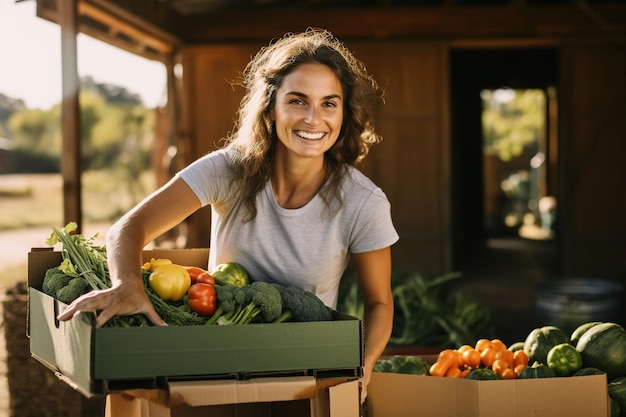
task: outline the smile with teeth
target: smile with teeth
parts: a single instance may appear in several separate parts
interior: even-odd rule
[[[318,140],[322,138],[325,134],[324,132],[311,133],[303,131],[295,131],[295,134],[305,139],[314,140]]]

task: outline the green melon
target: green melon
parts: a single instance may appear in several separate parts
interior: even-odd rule
[[[555,326],[544,326],[533,330],[528,335],[524,343],[524,352],[528,355],[530,364],[535,361],[543,364],[547,364],[547,356],[549,351],[555,346],[564,343],[570,343],[570,337],[561,329]]]
[[[620,412],[619,416],[622,417],[626,416],[626,377],[619,377],[612,380],[608,383],[608,389],[609,397],[613,400],[619,404],[619,408]],[[611,409],[613,411],[613,405]]]
[[[600,375],[605,374],[607,373],[603,371],[596,368],[590,367],[583,367],[571,375],[573,376],[577,376],[596,375]]]
[[[604,323],[594,326],[585,332],[579,340],[576,347],[581,354],[584,367],[593,367],[606,372],[609,380],[619,377],[626,376],[626,330],[618,324],[614,323]]]
[[[603,322],[599,322],[595,321],[596,322],[590,322],[584,323],[577,327],[572,333],[570,337],[571,345],[576,346],[578,342],[578,341],[583,334],[592,327],[598,324],[600,324]]]
[[[527,367],[520,373],[519,378],[520,379],[548,378],[556,377],[556,374],[553,369],[546,365],[535,361],[532,366]]]

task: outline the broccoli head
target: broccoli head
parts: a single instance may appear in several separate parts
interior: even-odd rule
[[[42,287],[43,292],[48,295],[56,298],[57,292],[62,288],[67,285],[72,278],[60,270],[59,266],[48,269],[45,274]]]
[[[297,321],[303,322],[320,321],[329,321],[333,319],[332,311],[329,307],[325,305],[321,299],[311,292],[289,285],[284,285],[273,283],[272,285],[278,290],[281,296],[283,312],[274,322]]]
[[[231,319],[240,313],[246,303],[247,296],[245,291],[242,287],[229,285],[215,285],[214,288],[215,288],[218,307],[212,316],[205,324],[208,325],[212,325],[216,323],[221,319],[220,323],[231,323]]]
[[[273,321],[281,315],[282,311],[282,302],[280,293],[271,283],[257,281],[243,287],[246,295],[247,306],[242,310],[242,314],[238,315],[238,322],[242,324],[250,323],[254,320],[268,323]]]
[[[89,290],[87,281],[81,277],[77,277],[71,279],[68,284],[58,290],[56,294],[56,298],[64,303],[69,304],[77,298],[84,294],[85,290]]]

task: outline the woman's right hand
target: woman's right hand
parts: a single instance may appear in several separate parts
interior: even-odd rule
[[[66,321],[71,319],[76,315],[83,312],[92,312],[96,314],[96,327],[101,327],[110,319],[115,316],[122,316],[136,314],[143,314],[153,325],[160,326],[165,326],[167,325],[158,314],[149,300],[146,294],[141,279],[121,281],[116,285],[111,288],[102,290],[91,291],[75,300],[62,312],[57,317],[59,321]]]
[[[181,222],[192,213],[201,207],[201,203],[188,185],[180,178],[176,177],[149,196],[127,213],[110,228],[107,234],[106,245],[112,288],[90,292],[80,297],[73,302],[58,316],[58,320],[63,321],[69,320],[77,314],[83,312],[94,312],[97,316],[96,327],[102,327],[111,317],[138,314],[142,314],[153,324],[159,326],[167,325],[155,310],[146,293],[138,268],[141,263],[141,250],[152,240]]]

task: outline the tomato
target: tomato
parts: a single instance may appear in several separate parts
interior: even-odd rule
[[[190,286],[188,292],[188,299],[187,303],[192,311],[202,316],[207,317],[213,315],[217,308],[217,298],[215,288],[211,284],[199,282]]]
[[[198,267],[189,266],[185,266],[185,268],[189,274],[191,279],[192,284],[196,283],[201,282],[207,283],[211,285],[215,285],[215,280],[211,274],[208,271]]]

